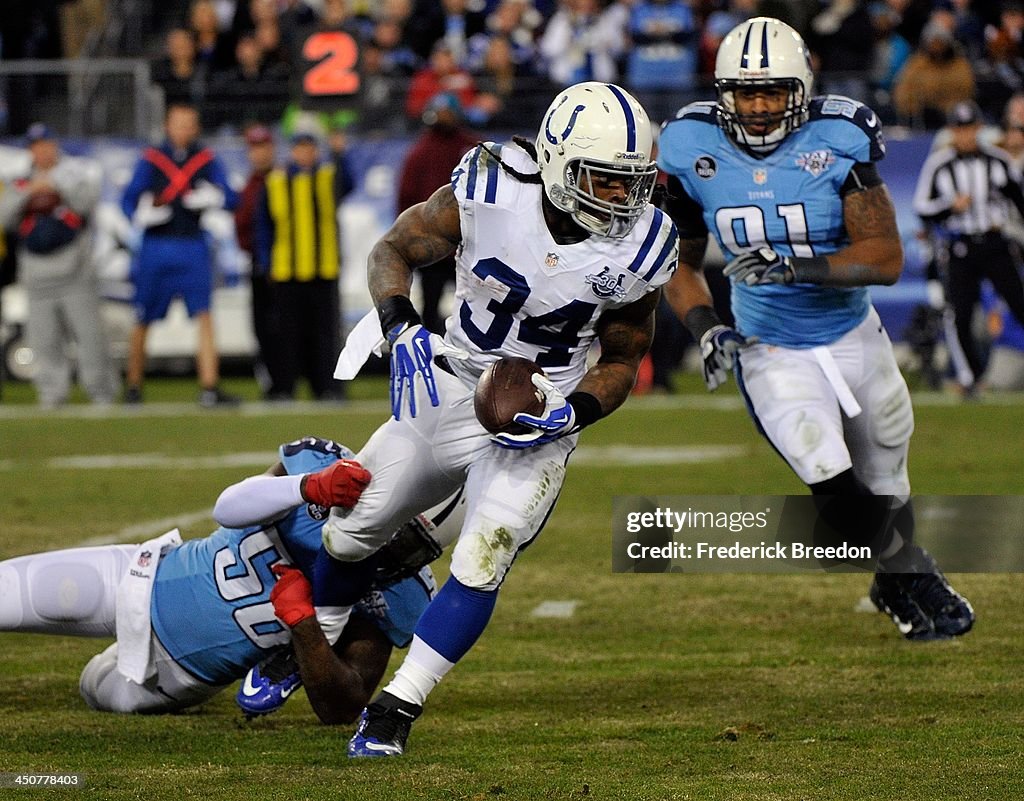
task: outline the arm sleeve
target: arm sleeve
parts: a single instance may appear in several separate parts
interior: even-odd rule
[[[221,493],[215,505],[213,515],[218,524],[231,528],[241,528],[274,520],[305,502],[301,494],[302,474],[282,476],[259,475],[251,477],[230,486]]]
[[[235,209],[239,202],[238,194],[231,186],[227,178],[227,174],[221,162],[215,158],[209,163],[209,175],[212,183],[214,184],[224,192],[224,209],[231,211]]]
[[[125,189],[121,199],[121,208],[126,217],[130,220],[134,214],[140,197],[148,187],[150,169],[147,161],[140,159],[134,170],[131,180]]]
[[[334,158],[335,167],[334,184],[335,202],[340,205],[341,201],[351,192],[354,187],[354,178],[351,170],[347,153],[343,151],[336,154]]]
[[[664,209],[677,226],[680,238],[685,239],[698,238],[708,236],[708,229],[704,220],[702,207],[687,193],[678,177],[669,174],[666,183],[667,192],[663,204]]]

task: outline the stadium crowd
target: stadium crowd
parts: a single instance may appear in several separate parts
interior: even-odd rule
[[[849,96],[875,107],[885,123],[939,129],[952,103],[974,98],[991,121],[999,120],[1007,100],[1024,86],[1024,4],[1018,0],[980,3],[975,0],[190,0],[149,5],[150,52],[136,54],[153,59],[153,80],[165,89],[167,102],[189,101],[203,108],[204,127],[285,120],[314,95],[326,100],[345,125],[358,119],[360,129],[404,133],[417,122],[431,96],[450,91],[460,99],[470,125],[495,129],[519,129],[540,112],[553,89],[588,79],[617,82],[637,94],[656,120],[664,119],[692,99],[713,99],[711,76],[717,46],[730,28],[755,14],[774,16],[797,28],[813,50],[822,90]],[[61,23],[50,2],[26,7],[26,18],[3,21],[3,58],[54,57],[65,33],[45,30]],[[31,17],[35,38],[22,36]]]

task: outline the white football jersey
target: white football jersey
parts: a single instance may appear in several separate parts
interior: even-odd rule
[[[485,144],[468,152],[452,175],[452,186],[460,207],[462,241],[458,250],[454,312],[447,322],[447,341],[470,352],[470,358],[451,362],[462,378],[474,382],[489,364],[501,357],[520,356],[537,362],[564,393],[572,392],[586,371],[586,354],[596,336],[596,323],[604,311],[633,303],[668,281],[678,264],[678,234],[669,216],[650,204],[630,234],[620,240],[592,235],[578,244],[557,244],[545,223],[542,208],[542,184],[522,181],[506,172],[488,150],[520,173],[537,173],[537,165],[525,151],[514,145]]]

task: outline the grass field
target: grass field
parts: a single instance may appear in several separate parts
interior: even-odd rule
[[[869,582],[859,575],[615,575],[610,572],[610,511],[614,494],[801,494],[803,487],[755,434],[732,388],[709,399],[689,381],[686,395],[637,399],[586,433],[554,516],[541,538],[519,559],[484,638],[432,695],[402,760],[348,761],[343,753],[350,729],[319,726],[300,692],[278,715],[247,724],[227,692],[194,713],[155,718],[89,712],[76,693],[79,670],[105,641],[28,635],[0,634],[0,771],[85,773],[86,790],[1,790],[0,798],[36,797],[264,799],[616,799],[843,800],[1020,799],[1024,793],[1024,581],[1019,574],[966,574],[952,577],[979,613],[976,629],[957,642],[905,643],[884,616],[853,611]],[[213,525],[206,513],[222,487],[271,463],[277,443],[311,433],[333,436],[357,449],[387,414],[381,381],[362,382],[347,406],[244,407],[234,412],[200,412],[191,382],[155,382],[142,409],[95,415],[83,405],[62,414],[35,413],[26,387],[6,387],[0,411],[0,558],[103,540],[135,541],[180,523],[187,537],[206,534]],[[936,396],[919,396],[910,467],[916,493],[1020,494],[1024,476],[1023,397],[961,406]],[[716,461],[671,463],[666,448],[736,446]],[[570,618],[537,618],[532,611],[545,600],[578,602]],[[626,452],[652,456],[629,461],[614,456]]]

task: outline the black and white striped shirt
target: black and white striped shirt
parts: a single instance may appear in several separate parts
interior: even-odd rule
[[[915,212],[927,222],[941,223],[953,234],[975,235],[1001,229],[1007,221],[1010,212],[1009,201],[1013,202],[1024,216],[1024,196],[1021,189],[1021,176],[1012,165],[1008,154],[996,147],[979,143],[977,151],[961,153],[951,146],[938,149],[928,157],[919,176],[913,202]],[[954,213],[951,208],[956,196],[971,195],[972,203],[963,213]]]

